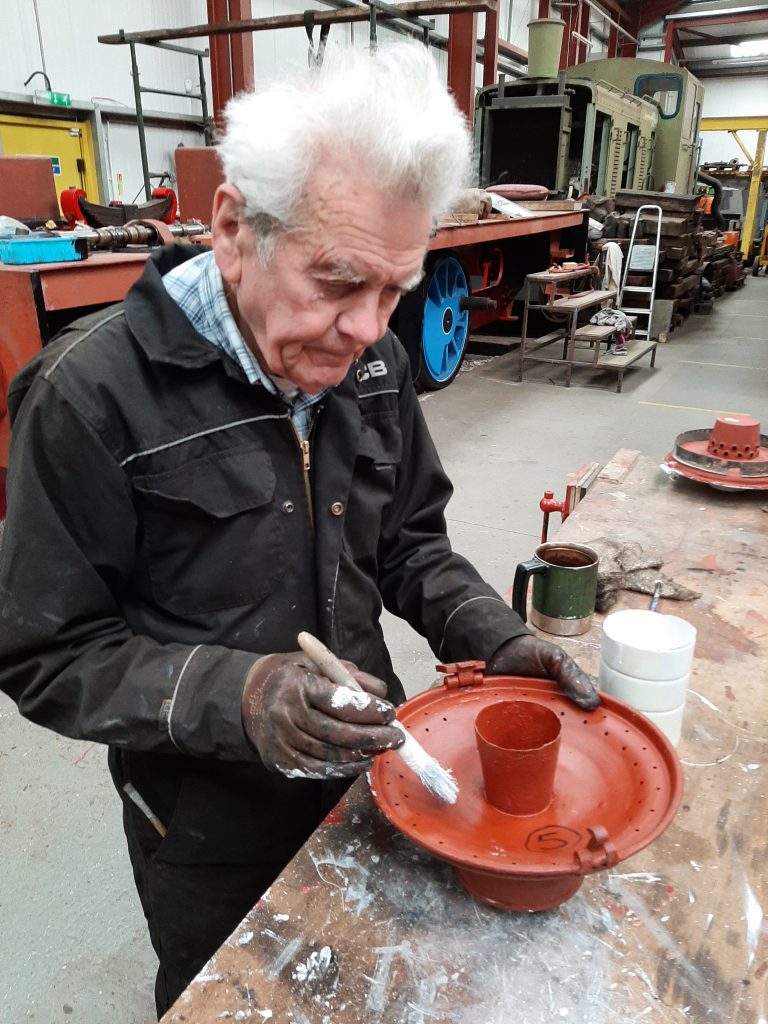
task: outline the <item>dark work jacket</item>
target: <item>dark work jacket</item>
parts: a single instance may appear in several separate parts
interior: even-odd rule
[[[158,250],[123,303],[73,323],[14,379],[9,394],[13,431],[8,483],[9,508],[0,561],[0,684],[29,719],[66,735],[106,743],[118,786],[130,780],[169,830],[157,856],[178,863],[261,863],[289,858],[341,793],[340,785],[288,778],[265,770],[243,733],[240,699],[246,675],[258,655],[296,650],[298,631],[310,630],[337,653],[387,682],[392,702],[404,699],[378,625],[383,604],[426,637],[437,658],[447,661],[489,657],[502,643],[527,629],[465,560],[451,551],[443,512],[451,493],[415,398],[406,354],[391,332],[369,350],[322,402],[311,433],[311,466],[307,476],[285,400],[249,383],[238,365],[198,334],[165,289],[160,275],[202,249],[186,245]]]

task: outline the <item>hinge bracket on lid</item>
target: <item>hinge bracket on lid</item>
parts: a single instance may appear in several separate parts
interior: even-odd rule
[[[580,868],[586,871],[615,866],[619,860],[618,854],[614,844],[609,837],[608,831],[602,826],[597,825],[586,830],[590,833],[590,839],[585,850],[576,851],[575,856]]]
[[[444,685],[449,689],[457,689],[463,687],[480,685],[484,682],[483,671],[487,664],[482,661],[471,660],[462,662],[436,665],[436,670],[445,674]]]

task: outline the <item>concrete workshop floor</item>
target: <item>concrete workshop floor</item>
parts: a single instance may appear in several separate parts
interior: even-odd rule
[[[421,397],[422,406],[456,493],[448,511],[452,541],[501,593],[511,585],[516,563],[533,552],[542,526],[538,503],[546,487],[563,497],[568,473],[591,461],[606,462],[620,446],[663,457],[681,431],[712,426],[717,411],[746,412],[758,417],[768,433],[768,280],[749,278],[745,289],[719,299],[711,316],[693,316],[659,350],[655,372],[644,366],[626,373],[623,395],[614,393],[615,377],[576,370],[572,388],[553,387],[548,378],[560,370],[547,366],[534,367],[522,385],[516,383],[516,352],[485,361],[471,356],[466,369],[448,389]],[[117,798],[108,779],[104,749],[58,737],[22,720],[9,700],[0,697],[0,964],[0,1024],[36,1021],[40,1024],[144,1024],[154,1019],[152,989],[155,966],[125,852]],[[390,616],[385,624],[395,663],[411,694],[429,685],[434,677],[434,658],[421,638]]]

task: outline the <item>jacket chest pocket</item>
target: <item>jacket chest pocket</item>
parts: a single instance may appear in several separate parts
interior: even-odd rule
[[[273,499],[277,481],[271,459],[259,445],[200,458],[168,471],[134,478],[139,519],[143,526],[142,545],[153,597],[159,605],[173,613],[182,615],[259,603],[270,593],[281,573],[283,553]]]
[[[372,418],[363,420],[363,426],[359,437],[353,487],[351,492],[344,524],[344,543],[347,551],[357,562],[363,557],[375,556],[380,538],[382,523],[386,510],[393,497],[402,456],[402,435],[397,416],[379,414]]]

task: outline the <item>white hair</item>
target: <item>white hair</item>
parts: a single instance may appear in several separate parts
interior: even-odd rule
[[[376,53],[352,48],[327,51],[324,65],[267,86],[261,91],[239,95],[226,106],[226,129],[218,148],[226,179],[238,188],[244,199],[245,213],[264,243],[278,232],[296,227],[300,217],[299,203],[317,162],[329,155],[339,160],[352,176],[371,174],[371,180],[394,196],[422,203],[435,219],[446,211],[468,180],[471,144],[467,123],[439,78],[433,59],[421,43],[407,41],[380,48]],[[271,246],[259,246],[265,257]]]

